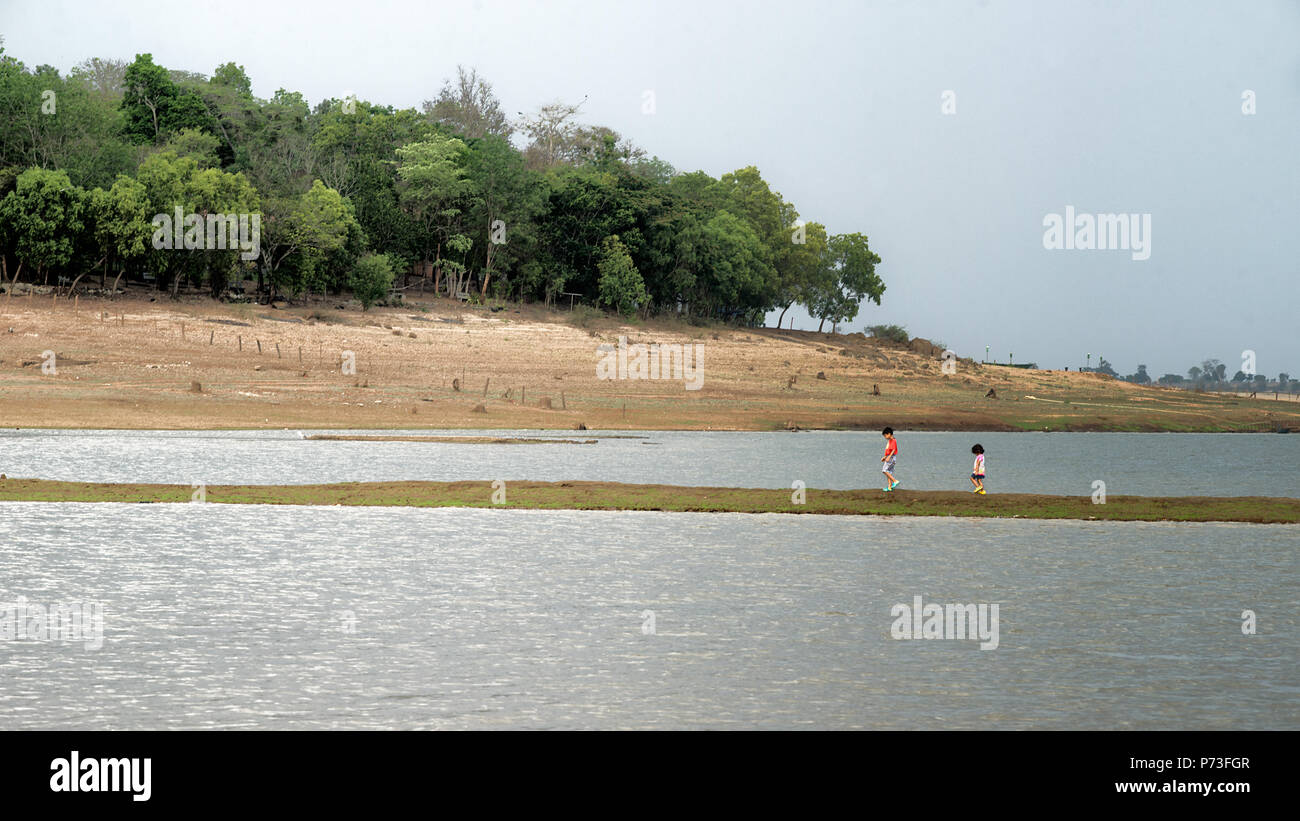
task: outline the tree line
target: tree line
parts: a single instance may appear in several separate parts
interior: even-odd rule
[[[1108,361],[1102,358],[1098,367],[1090,370],[1102,373],[1130,383],[1146,385],[1155,384],[1166,386],[1215,391],[1250,391],[1295,392],[1300,390],[1300,381],[1294,380],[1285,371],[1270,379],[1267,375],[1258,373],[1247,373],[1243,370],[1236,371],[1230,378],[1227,374],[1227,366],[1218,359],[1209,358],[1189,368],[1185,375],[1177,373],[1167,373],[1154,380],[1148,375],[1146,364],[1139,364],[1135,373],[1123,376],[1116,372]]]
[[[0,52],[0,264],[7,281],[78,284],[88,277],[115,290],[120,279],[151,281],[158,289],[203,288],[218,298],[238,280],[255,279],[265,293],[291,295],[353,292],[365,307],[387,295],[395,277],[419,276],[435,293],[552,304],[568,293],[609,311],[643,316],[670,313],[755,326],[769,313],[801,304],[824,324],[852,321],[867,298],[879,305],[885,286],[875,270],[881,262],[862,233],[830,234],[821,223],[805,221],[752,165],[715,178],[701,171],[683,173],[605,127],[580,123],[580,104],[552,103],[514,121],[505,116],[489,82],[464,67],[419,109],[400,109],[349,97],[310,104],[300,93],[280,89],[269,99],[256,98],[243,67],[227,62],[209,76],[164,68],[142,53],[131,62],[88,59],[63,76],[49,65],[32,68]],[[185,254],[157,248],[155,214],[260,214],[260,251],[254,260],[232,247],[195,247]]]

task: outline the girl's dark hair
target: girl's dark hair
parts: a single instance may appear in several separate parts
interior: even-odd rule
[[[972,447],[971,452],[975,454],[981,454],[985,452],[981,444],[976,444]]]
[[[893,431],[892,427],[885,427],[882,431],[882,435],[891,434],[893,434],[894,431]]]

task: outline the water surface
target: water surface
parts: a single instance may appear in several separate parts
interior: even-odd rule
[[[51,642],[0,642],[0,728],[160,729],[165,728],[817,728],[1300,729],[1296,563],[1300,526],[967,520],[770,515],[159,505],[0,503],[0,601],[101,602],[106,622],[103,648]],[[917,595],[927,602],[999,603],[1000,647],[983,651],[972,641],[892,639],[890,608]],[[1242,635],[1241,612],[1258,613],[1258,635]]]
[[[499,445],[404,442],[309,441],[301,431],[182,432],[0,430],[0,471],[12,476],[99,482],[286,484],[353,481],[436,480],[582,480],[710,486],[788,488],[797,480],[812,488],[847,489],[879,486],[883,439],[874,432],[702,432],[444,431],[448,434],[599,439],[596,444]],[[1109,495],[1251,495],[1300,497],[1300,435],[1254,434],[1020,433],[902,432],[897,474],[906,489],[968,489],[974,442],[985,446],[989,491],[1091,495],[1094,481],[1104,481]]]

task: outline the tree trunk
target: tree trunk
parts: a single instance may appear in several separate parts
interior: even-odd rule
[[[71,284],[67,293],[67,297],[71,298],[79,281],[87,274],[92,272],[95,268],[99,266],[101,262],[105,262],[107,258],[107,254],[101,260],[94,263],[91,267],[84,271],[75,278]]]
[[[434,293],[436,297],[441,285],[442,276],[440,248],[442,243],[438,242],[436,250],[434,263],[435,283]]]
[[[8,304],[12,296],[12,291],[17,281],[19,275],[23,266],[23,261],[19,261],[12,280],[10,280],[9,285],[6,291],[5,309],[7,310]],[[7,258],[4,254],[0,253],[0,268],[7,276]]]
[[[823,317],[819,323],[818,332],[818,334],[822,332],[825,320]]]
[[[793,301],[785,306],[782,310],[780,315],[778,319],[778,329],[780,329],[784,317],[789,308],[793,305]]]
[[[481,292],[481,297],[486,301],[486,292],[492,271],[493,242],[489,231],[489,238],[487,246],[485,250],[486,255],[484,277]]]

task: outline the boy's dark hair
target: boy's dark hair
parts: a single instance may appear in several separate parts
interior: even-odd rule
[[[985,452],[981,444],[976,444],[972,447],[971,452],[975,454],[981,454]]]
[[[892,427],[885,427],[882,431],[882,435],[892,435],[894,432]]]

